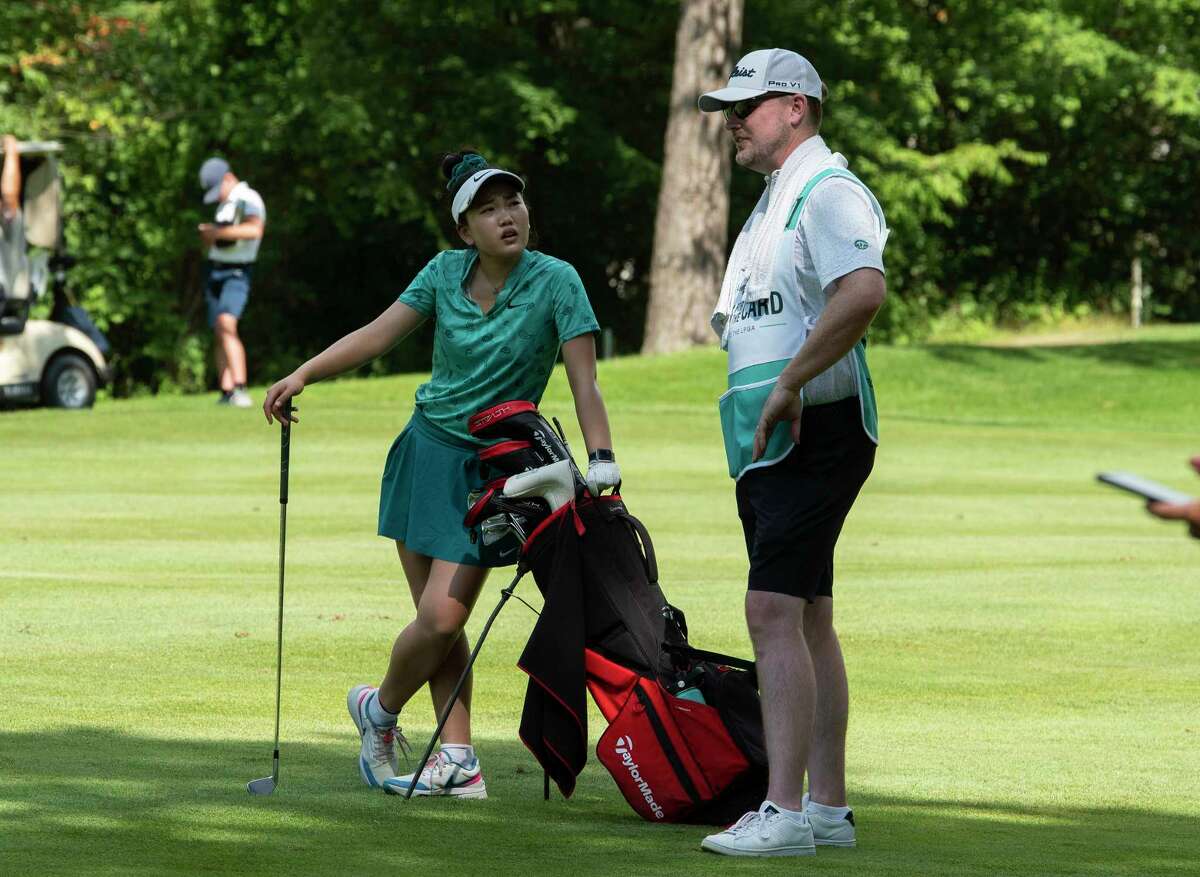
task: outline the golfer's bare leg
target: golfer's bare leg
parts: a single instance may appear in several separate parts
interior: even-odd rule
[[[397,712],[427,682],[431,683],[435,705],[443,706],[468,660],[466,639],[462,632],[488,572],[486,568],[467,566],[415,555],[401,546],[400,552],[407,574],[412,567],[410,582],[418,615],[400,634],[395,641],[387,673],[380,687],[380,701],[385,708]],[[456,704],[442,736],[444,742],[470,743],[469,680]],[[427,561],[429,570],[422,586],[418,588],[419,576]]]
[[[218,379],[218,385],[224,392],[231,392],[234,386],[232,375],[229,369],[220,329],[214,328],[214,357]]]
[[[431,696],[436,716],[440,717],[447,701],[469,660],[470,646],[465,631],[459,637],[439,668],[429,682]],[[440,740],[444,744],[471,745],[470,709],[473,686],[473,670],[466,678],[443,729]]]
[[[848,685],[843,656],[833,622],[833,598],[818,596],[813,604],[808,605],[804,614],[804,635],[814,670],[816,697],[812,737],[807,761],[810,798],[822,804],[837,807],[846,806],[845,773],[845,745],[848,715]]]
[[[440,717],[442,710],[469,660],[469,642],[464,634],[457,639],[444,660],[429,681],[429,686],[436,717]],[[471,741],[470,708],[474,674],[469,673],[450,713],[441,736],[441,742],[470,745]],[[414,606],[418,607],[428,579],[433,562],[432,558],[408,550],[401,542],[397,541],[397,547],[414,602]]]
[[[222,313],[217,315],[216,324],[217,339],[223,352],[229,372],[230,386],[226,387],[223,381],[222,389],[232,390],[236,386],[240,386],[246,384],[246,359],[245,350],[237,331],[237,318],[228,313]]]
[[[756,660],[764,722],[764,734],[769,767],[768,799],[786,809],[798,810],[802,807],[803,782],[813,724],[815,685],[812,664],[803,633],[805,599],[763,591],[749,591],[746,598],[745,611]]]

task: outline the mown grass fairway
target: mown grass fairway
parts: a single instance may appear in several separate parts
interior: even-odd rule
[[[476,670],[475,725],[491,800],[410,802],[367,791],[356,773],[357,740],[343,703],[348,686],[380,677],[391,640],[412,610],[392,546],[374,535],[378,478],[389,443],[407,419],[419,375],[315,385],[298,399],[303,423],[293,431],[280,788],[272,798],[251,799],[243,784],[270,771],[275,649],[278,437],[257,412],[216,409],[210,397],[103,401],[93,412],[15,411],[0,416],[0,874],[330,873],[603,874],[1195,874],[1200,862],[1200,544],[1143,513],[1137,500],[1093,483],[1098,469],[1130,469],[1188,491],[1200,489],[1184,460],[1200,450],[1200,328],[1181,326],[1090,346],[873,348],[884,435],[874,474],[845,528],[838,561],[839,626],[851,676],[850,784],[861,848],[820,852],[814,860],[726,860],[698,852],[704,828],[641,823],[593,758],[572,801],[541,801],[541,773],[515,736],[526,679],[514,665],[534,618],[514,601],[499,618]],[[745,552],[720,448],[714,401],[724,382],[721,354],[708,352],[601,364],[628,504],[655,536],[666,594],[687,613],[696,645],[747,654],[741,608]],[[416,699],[401,720],[418,750],[434,724],[427,698]],[[557,374],[542,407],[576,435],[564,378]],[[477,632],[508,576],[500,570],[486,588],[470,628]],[[536,599],[531,579],[517,593]]]

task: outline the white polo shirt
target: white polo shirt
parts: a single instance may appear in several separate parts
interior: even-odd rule
[[[244,181],[240,181],[231,191],[228,198],[218,204],[214,220],[215,225],[236,225],[255,215],[266,222],[266,210],[262,197]],[[208,257],[212,262],[244,264],[255,262],[262,238],[251,239],[221,242],[221,247],[215,244],[209,249]]]

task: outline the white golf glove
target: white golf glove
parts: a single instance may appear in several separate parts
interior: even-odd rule
[[[589,454],[589,462],[586,480],[589,492],[595,497],[599,497],[604,490],[613,488],[621,483],[621,477],[620,470],[613,453],[610,449],[597,449]]]

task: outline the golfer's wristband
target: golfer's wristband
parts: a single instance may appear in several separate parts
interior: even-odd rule
[[[589,463],[606,462],[615,463],[615,453],[610,449],[596,449],[588,454]]]

